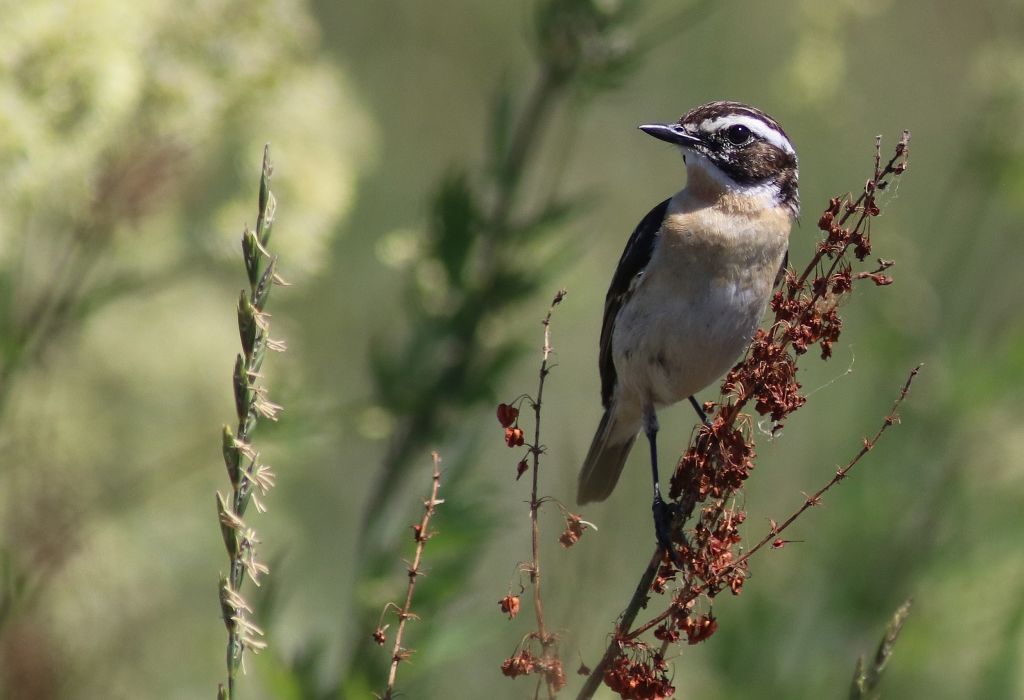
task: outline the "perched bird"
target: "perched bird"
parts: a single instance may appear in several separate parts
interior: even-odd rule
[[[629,239],[607,291],[600,341],[599,362],[604,412],[579,476],[577,500],[580,504],[607,499],[614,488],[640,429],[649,441],[654,490],[653,510],[657,540],[669,552],[671,515],[660,494],[656,441],[658,429],[656,410],[689,398],[702,420],[707,420],[694,395],[724,374],[748,345],[786,264],[790,226],[799,213],[798,164],[795,149],[779,124],[764,112],[742,103],[718,101],[698,106],[674,123],[640,125],[641,131],[679,147],[688,171],[686,187],[648,212]]]

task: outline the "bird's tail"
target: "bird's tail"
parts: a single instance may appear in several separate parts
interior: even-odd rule
[[[624,417],[613,402],[605,411],[596,432],[580,473],[578,481],[577,501],[579,505],[594,501],[603,501],[610,495],[616,485],[640,427],[639,417]]]

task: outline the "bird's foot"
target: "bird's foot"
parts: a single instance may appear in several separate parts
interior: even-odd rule
[[[658,544],[664,553],[668,555],[676,566],[680,568],[681,564],[672,541],[671,533],[674,510],[673,506],[664,502],[660,494],[655,496],[652,506],[656,537]]]

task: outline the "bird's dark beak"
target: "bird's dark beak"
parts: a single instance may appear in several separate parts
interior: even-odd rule
[[[671,123],[667,124],[648,124],[640,125],[638,128],[648,134],[664,141],[685,147],[693,147],[700,143],[700,139],[694,136],[677,123]]]

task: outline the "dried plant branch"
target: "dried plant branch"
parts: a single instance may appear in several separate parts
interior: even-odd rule
[[[538,514],[541,504],[538,494],[538,488],[540,456],[543,450],[540,443],[542,397],[546,378],[550,370],[548,365],[551,352],[550,331],[550,321],[554,309],[564,298],[566,290],[559,290],[553,299],[551,306],[543,322],[544,331],[543,335],[542,360],[539,371],[538,388],[536,398],[531,403],[535,416],[534,442],[530,449],[533,464],[530,508],[532,559],[529,572],[534,591],[533,600],[537,625],[537,633],[543,650],[542,657],[542,665],[550,667],[554,660],[561,670],[561,662],[557,658],[556,639],[547,632],[544,619],[541,589],[541,571],[540,566]],[[564,684],[564,672],[560,674],[546,671],[545,676],[547,683],[549,696],[553,696]]]
[[[873,436],[864,439],[861,449],[843,466],[837,469],[832,478],[804,501],[801,506],[780,524],[772,526],[771,530],[734,564],[733,568],[740,567],[752,556],[770,542],[777,548],[782,545],[777,538],[809,508],[819,505],[824,494],[848,476],[850,472],[863,457],[876,446],[879,440],[889,427],[899,422],[898,409],[907,395],[913,381],[923,365],[917,365],[910,373],[893,404],[888,414]]]
[[[742,410],[751,402],[758,413],[771,416],[773,434],[782,428],[787,417],[807,401],[796,378],[798,358],[816,344],[827,361],[843,326],[837,310],[857,282],[870,281],[878,287],[892,283],[884,272],[894,263],[880,258],[876,269],[854,273],[851,257],[862,263],[871,252],[870,223],[881,212],[877,199],[907,167],[909,132],[904,132],[891,157],[882,163],[880,138],[876,139],[873,172],[858,196],[833,197],[817,225],[825,234],[800,276],[787,269],[783,286],[770,300],[775,321],[765,330],[758,330],[744,358],[728,373],[722,384],[722,399],[704,406],[712,417],[710,424],[699,428],[675,470],[669,491],[675,507],[674,557],[659,559],[656,551],[626,609],[599,664],[594,668],[577,698],[591,698],[602,680],[625,696],[640,698],[668,697],[674,693],[662,653],[667,646],[684,638],[690,645],[702,642],[715,632],[718,622],[710,612],[710,602],[725,589],[738,596],[748,575],[749,557],[769,543],[786,543],[777,536],[846,475],[895,419],[895,412],[918,369],[913,370],[889,417],[873,439],[867,440],[860,453],[790,517],[746,553],[741,554],[739,526],[746,520],[738,496],[755,463],[753,419]],[[640,608],[646,605],[650,592],[662,594],[673,591],[666,609],[635,629],[631,629]],[[663,650],[655,651],[638,639],[652,629]],[[697,603],[705,600],[709,612],[698,612]],[[696,522],[684,530],[692,516]]]
[[[389,603],[384,610],[395,609],[399,620],[393,647],[386,689],[382,697],[386,700],[391,700],[394,696],[394,687],[399,664],[410,656],[413,651],[402,646],[403,636],[407,620],[418,618],[412,611],[412,602],[417,579],[422,574],[421,565],[423,553],[426,543],[435,533],[429,531],[429,524],[437,506],[443,503],[443,499],[438,499],[441,475],[440,468],[440,455],[436,452],[432,452],[433,464],[432,488],[430,497],[424,501],[424,512],[419,524],[412,527],[416,544],[416,548],[412,564],[408,568],[408,582],[404,605],[400,608]],[[373,636],[379,645],[384,645],[386,626],[379,625]]]
[[[587,679],[576,700],[582,700],[592,697],[612,663],[630,643],[666,620],[680,607],[684,608],[707,590],[707,584],[691,590],[676,600],[671,607],[632,630],[632,625],[640,611],[648,602],[652,584],[663,562],[663,555],[659,547],[655,552],[643,575],[616,628],[613,638],[604,655]],[[858,462],[874,447],[887,429],[900,421],[897,412],[919,370],[920,365],[912,370],[884,421],[873,436],[865,439],[861,448],[827,483],[806,499],[800,507],[779,525],[773,525],[768,533],[722,574],[727,575],[732,570],[741,569],[754,554],[770,543],[777,549],[785,543],[778,537],[808,509],[819,504],[823,495],[840,481],[844,479]],[[666,638],[663,642],[662,657],[664,646],[669,642]]]
[[[549,362],[552,350],[550,331],[551,318],[555,308],[567,295],[564,289],[557,292],[543,321],[543,342],[536,397],[523,396],[520,400],[528,401],[533,410],[535,422],[533,443],[528,446],[528,453],[532,461],[532,478],[530,503],[531,545],[532,559],[521,567],[529,574],[533,592],[532,598],[537,628],[526,637],[524,642],[538,642],[540,649],[539,657],[528,646],[520,645],[514,654],[503,663],[502,672],[512,678],[537,672],[546,685],[548,697],[552,698],[567,684],[563,664],[558,655],[558,636],[549,632],[544,617],[541,584],[539,510],[545,499],[539,496],[539,476],[540,456],[545,450],[541,443],[541,412],[545,381],[552,367]],[[512,447],[523,444],[523,431],[518,425],[519,409],[509,404],[501,404],[498,408],[498,417],[506,432],[506,444]],[[573,514],[567,514],[567,521],[573,529],[570,537],[562,536],[563,546],[571,546],[582,532],[583,520]],[[519,607],[519,598],[510,593],[498,603],[503,611],[513,619]],[[519,462],[517,479],[521,476],[526,460]]]
[[[813,494],[805,498],[802,504],[780,524],[773,522],[769,531],[752,547],[732,564],[721,572],[723,576],[728,576],[731,572],[743,569],[749,559],[760,550],[770,544],[777,549],[783,547],[787,542],[778,537],[786,530],[807,510],[820,504],[825,493],[848,476],[850,472],[868,452],[872,450],[889,427],[899,422],[898,411],[921,367],[919,364],[910,373],[888,413],[874,435],[869,438],[864,438],[861,448],[845,465],[837,469],[833,477]],[[625,638],[630,640],[635,639],[662,622],[673,613],[674,607],[670,608],[627,634]],[[683,606],[696,599],[707,590],[709,583],[693,589],[676,601],[675,606]]]
[[[251,621],[253,610],[240,593],[246,574],[258,587],[260,577],[269,572],[268,567],[257,559],[256,551],[259,539],[243,518],[251,501],[259,512],[266,510],[261,499],[275,484],[275,476],[271,468],[260,461],[260,455],[251,445],[250,436],[260,417],[276,420],[281,407],[268,399],[266,388],[258,382],[262,377],[260,372],[267,350],[284,351],[284,343],[269,337],[269,315],[264,311],[271,288],[284,283],[276,272],[277,258],[267,251],[277,203],[269,188],[272,171],[268,146],[264,148],[259,190],[259,207],[255,232],[246,227],[240,240],[250,290],[241,292],[237,312],[242,351],[237,357],[233,374],[233,388],[238,421],[236,431],[224,425],[222,450],[232,490],[227,496],[217,493],[217,505],[220,528],[229,558],[229,573],[220,580],[220,600],[223,620],[228,632],[227,655],[227,684],[218,686],[219,700],[229,700],[235,697],[236,676],[240,666],[244,672],[243,655],[247,649],[256,654],[265,647],[262,630]]]

